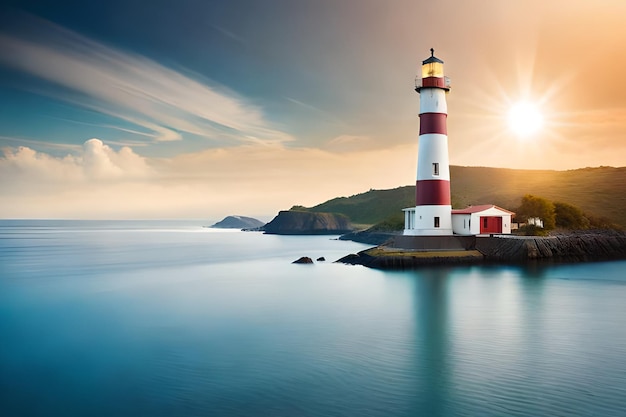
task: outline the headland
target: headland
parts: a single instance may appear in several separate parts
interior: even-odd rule
[[[292,210],[280,211],[274,219],[260,228],[263,231],[267,234],[292,235],[342,234],[350,232],[354,229],[348,217],[342,214],[332,213],[320,213]]]

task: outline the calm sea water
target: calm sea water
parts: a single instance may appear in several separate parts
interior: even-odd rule
[[[423,269],[406,272],[386,272],[328,262],[311,265],[291,265],[299,256],[326,257],[330,262],[366,246],[324,237],[278,236],[204,229],[201,222],[0,221],[0,416],[626,416],[626,262],[522,267],[476,267]]]

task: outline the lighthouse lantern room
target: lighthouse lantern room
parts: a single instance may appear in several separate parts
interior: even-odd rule
[[[453,235],[448,150],[447,125],[447,110],[446,95],[450,89],[449,79],[444,75],[443,61],[434,56],[434,51],[431,47],[431,56],[422,62],[421,78],[417,77],[415,90],[420,96],[420,120],[416,190],[416,206],[405,209],[405,235]]]

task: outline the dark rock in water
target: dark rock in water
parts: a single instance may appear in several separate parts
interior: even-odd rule
[[[319,262],[324,261],[326,260],[325,257],[320,257],[316,259],[318,260],[316,261],[321,261]]]
[[[302,257],[292,262],[294,264],[313,264],[313,260],[309,257]]]
[[[228,216],[221,221],[216,223],[209,227],[214,228],[220,228],[243,229],[251,229],[260,227],[264,225],[264,223],[254,218],[242,216],[234,215],[232,216]]]
[[[268,234],[291,235],[342,234],[352,231],[353,228],[348,217],[342,214],[299,211],[280,211],[278,215],[270,222],[262,228]]]

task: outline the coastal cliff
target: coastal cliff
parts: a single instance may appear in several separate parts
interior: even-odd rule
[[[295,235],[336,234],[342,234],[350,232],[353,228],[348,217],[342,214],[330,213],[324,213],[290,210],[288,211],[280,211],[274,219],[261,228],[266,234]]]
[[[489,237],[468,237],[464,240],[466,244],[464,248],[459,246],[451,249],[406,249],[391,241],[387,244],[349,255],[337,261],[342,263],[357,264],[380,269],[411,269],[426,265],[461,265],[491,263],[520,263],[540,261],[567,262],[581,262],[626,259],[626,233],[611,231],[597,231],[595,232],[576,232],[546,237],[527,237],[504,235]]]

